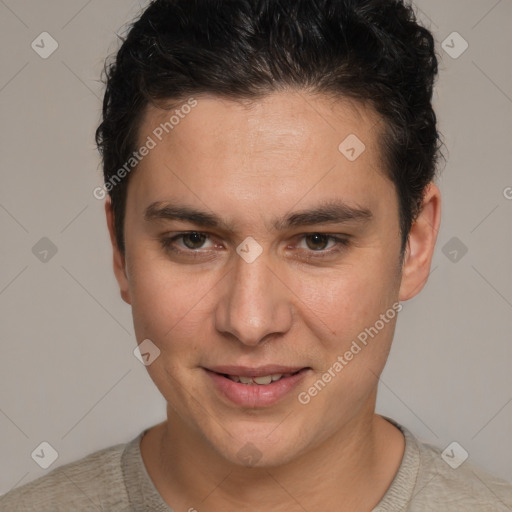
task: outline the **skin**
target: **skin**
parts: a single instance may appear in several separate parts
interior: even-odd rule
[[[149,338],[162,352],[146,370],[168,403],[166,421],[152,428],[140,442],[145,466],[161,496],[176,511],[205,511],[242,509],[276,511],[333,510],[369,511],[381,500],[398,469],[405,449],[402,432],[374,412],[378,380],[389,353],[397,316],[387,324],[306,406],[298,402],[297,393],[308,390],[366,328],[372,326],[394,303],[415,297],[427,280],[440,221],[440,192],[434,184],[428,185],[420,214],[412,227],[402,266],[400,260],[400,239],[397,195],[393,183],[385,176],[377,143],[380,124],[377,114],[361,104],[292,91],[275,93],[249,104],[207,96],[196,97],[198,105],[144,158],[130,178],[125,221],[126,252],[123,256],[116,246],[110,200],[105,203],[114,256],[114,269],[122,298],[131,305],[137,342]],[[312,368],[298,387],[273,406],[240,408],[219,395],[203,367],[224,364],[254,366],[278,364]],[[271,220],[333,199],[372,211],[371,220],[294,227],[274,232]],[[156,200],[182,204],[213,213],[232,224],[232,232],[174,220],[144,220],[144,210]],[[171,114],[149,106],[138,135],[141,142]],[[337,148],[352,132],[365,143],[366,150],[352,163]],[[173,243],[185,253],[166,252],[160,239],[188,231],[207,233],[205,242],[182,238]],[[235,250],[250,235],[263,248],[260,257],[248,264]],[[261,457],[255,464],[245,463],[236,455],[248,442],[256,447]],[[304,236],[316,233],[348,237],[349,244],[329,253],[335,242]]]

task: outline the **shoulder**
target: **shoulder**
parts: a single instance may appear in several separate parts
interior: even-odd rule
[[[122,443],[99,450],[79,460],[57,467],[49,473],[31,482],[16,488],[0,497],[0,512],[50,512],[107,510],[118,511],[127,510],[128,498],[124,482],[121,463],[121,458],[124,450],[128,443]]]
[[[419,469],[412,502],[411,512],[421,512],[434,509],[449,511],[454,510],[476,511],[487,510],[508,512],[512,511],[512,484],[494,476],[482,470],[471,462],[466,451],[457,443],[452,443],[444,451],[433,445],[416,440],[417,448],[419,452]]]
[[[465,449],[457,443],[452,443],[444,450],[418,439],[407,429],[390,418],[384,417],[403,433],[405,440],[405,449],[399,469],[386,493],[372,512],[429,512],[440,510],[444,512],[480,512],[484,511],[495,512],[512,512],[512,484],[488,474],[472,464]]]

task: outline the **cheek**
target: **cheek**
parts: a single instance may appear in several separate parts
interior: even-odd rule
[[[360,263],[348,265],[338,269],[334,269],[321,275],[308,275],[291,281],[297,284],[292,288],[300,299],[299,304],[303,318],[308,319],[310,325],[315,327],[319,336],[323,333],[337,345],[342,340],[351,339],[366,327],[374,324],[376,320],[392,306],[398,294],[399,282],[395,273],[391,272],[391,264],[386,264],[384,258],[371,258],[378,263],[365,262],[362,258]]]
[[[335,278],[323,280],[322,289],[316,288],[312,290],[316,280],[304,284],[301,293],[310,300],[302,310],[310,320],[309,329],[315,332],[316,338],[322,342],[316,346],[321,349],[316,353],[319,362],[315,379],[302,389],[301,404],[307,403],[319,411],[326,411],[323,416],[325,424],[335,424],[342,418],[346,420],[355,414],[375,388],[377,377],[381,373],[387,359],[391,345],[397,316],[396,294],[399,288],[392,273],[375,268],[371,273],[366,265],[365,272],[357,272],[355,268],[343,275],[339,274]],[[308,298],[308,288],[311,293]]]
[[[213,285],[206,279],[196,279],[165,261],[151,257],[144,258],[143,254],[139,254],[132,262],[130,281],[130,291],[132,298],[132,313],[136,339],[140,342],[145,339],[149,339],[160,349],[160,355],[146,369],[159,390],[170,404],[178,403],[186,398],[187,394],[182,388],[182,381],[191,377],[183,373],[195,365],[201,353],[201,342],[205,337],[206,324],[204,315],[209,291]]]
[[[136,336],[139,341],[149,337],[161,350],[178,350],[180,345],[171,341],[180,340],[186,343],[186,347],[189,352],[198,344],[200,331],[206,329],[205,319],[216,284],[222,276],[207,271],[198,276],[197,271],[192,272],[184,267],[173,265],[160,256],[156,257],[149,252],[140,249],[134,252],[130,266],[130,292],[132,300],[132,311]]]

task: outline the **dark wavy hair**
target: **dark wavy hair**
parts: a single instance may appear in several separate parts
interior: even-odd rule
[[[132,25],[113,60],[105,64],[104,74],[106,85],[101,123],[96,132],[96,142],[102,158],[105,183],[125,164],[137,148],[139,126],[148,103],[178,100],[203,93],[230,99],[258,99],[279,90],[293,89],[353,99],[372,106],[383,122],[379,138],[385,173],[397,189],[403,255],[410,229],[420,209],[426,186],[434,179],[441,147],[432,100],[433,87],[438,68],[434,39],[430,31],[418,23],[412,6],[398,0],[153,0]],[[124,253],[123,225],[129,175],[109,190],[114,212],[116,239],[119,249]]]

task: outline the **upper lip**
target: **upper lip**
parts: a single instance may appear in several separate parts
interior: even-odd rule
[[[234,376],[253,377],[258,377],[276,374],[285,374],[297,372],[307,367],[295,366],[296,367],[279,365],[264,365],[256,367],[238,366],[219,366],[205,367],[206,369],[216,373]]]

